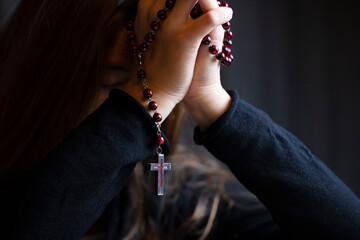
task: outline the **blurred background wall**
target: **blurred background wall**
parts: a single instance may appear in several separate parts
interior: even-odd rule
[[[237,89],[241,97],[253,105],[267,112],[274,121],[291,132],[307,145],[314,154],[331,168],[356,194],[360,196],[360,37],[360,1],[292,0],[227,0],[234,10],[234,17],[231,22],[234,35],[234,44],[232,48],[236,59],[232,66],[228,68],[223,68],[222,79],[225,89]],[[20,0],[0,0],[0,14],[1,28]],[[185,144],[191,142],[194,123],[188,118],[185,124],[187,131],[183,131],[180,141]],[[203,147],[191,144],[192,149],[205,152]]]
[[[232,49],[236,60],[231,67],[223,67],[222,78],[224,89],[237,89],[241,97],[253,105],[267,112],[274,121],[291,132],[307,145],[314,154],[331,168],[359,197],[360,195],[360,1],[292,0],[228,0],[229,5],[234,9],[234,16],[231,22],[234,36]],[[186,126],[193,128],[193,123],[189,120]]]
[[[0,0],[0,28],[1,32],[3,28],[4,27],[6,22],[9,18],[13,12],[16,8],[18,4],[21,0]]]

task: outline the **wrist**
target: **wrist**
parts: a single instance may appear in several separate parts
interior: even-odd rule
[[[190,99],[185,97],[185,98],[181,103],[189,115],[195,122],[200,128],[203,133],[208,127],[209,127],[222,115],[227,111],[230,106],[231,102],[231,98],[229,94],[221,86],[221,90],[215,89],[211,92],[207,92],[202,94],[197,94],[197,96]]]
[[[158,104],[157,112],[161,114],[162,118],[161,123],[166,119],[176,105],[176,102],[167,96],[167,94],[160,91],[155,90],[157,89],[152,89],[153,91],[153,95],[152,99]],[[151,116],[153,116],[153,110],[149,110],[149,100],[144,98],[143,93],[144,89],[142,85],[140,84],[132,84],[129,82],[122,90],[131,96],[135,99],[148,111]]]

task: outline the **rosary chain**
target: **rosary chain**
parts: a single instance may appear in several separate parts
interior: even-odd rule
[[[125,27],[128,31],[128,39],[132,46],[132,50],[137,59],[138,69],[138,78],[141,82],[144,89],[144,97],[149,101],[149,107],[153,112],[153,119],[157,128],[157,142],[158,146],[156,152],[161,155],[162,151],[161,145],[164,144],[164,138],[162,137],[161,124],[162,117],[160,113],[157,112],[157,103],[152,98],[153,94],[148,85],[146,79],[146,75],[143,69],[143,63],[142,58],[156,34],[156,31],[159,29],[161,21],[165,19],[168,12],[174,7],[176,0],[166,0],[165,7],[164,9],[159,11],[156,18],[150,25],[150,32],[145,35],[145,41],[137,47],[135,40],[136,37],[134,31],[134,19],[127,23]],[[222,52],[220,52],[217,46],[211,44],[211,37],[208,35],[203,38],[202,43],[208,46],[210,54],[216,55],[216,58],[220,61],[222,65],[229,66],[233,63],[234,57],[231,53],[231,50],[233,34],[230,30],[230,22],[221,25],[225,31]],[[203,15],[203,13],[199,3],[197,3],[192,10],[190,16],[195,19]],[[221,7],[228,7],[228,3],[218,1],[218,5]]]

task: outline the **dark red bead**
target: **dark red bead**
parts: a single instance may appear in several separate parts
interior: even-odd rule
[[[203,14],[203,12],[200,6],[201,5],[197,5],[196,11],[197,10],[199,12],[199,16],[202,16]]]
[[[225,47],[229,47],[229,49],[232,45],[232,40],[224,40],[223,42]]]
[[[150,26],[153,31],[157,31],[160,27],[160,24],[158,22],[154,21],[150,24]]]
[[[157,15],[159,19],[164,20],[166,18],[167,12],[164,10],[159,10],[157,14]]]
[[[196,9],[200,11],[202,11],[201,7],[199,3],[200,2],[197,2],[194,7]]]
[[[230,31],[225,31],[224,38],[227,40],[231,40],[233,37],[233,33]]]
[[[222,64],[226,66],[230,66],[232,63],[232,59],[228,57],[226,57],[222,62]]]
[[[136,36],[134,33],[128,33],[127,38],[130,42],[131,41],[135,40]]]
[[[199,10],[195,8],[193,8],[190,14],[190,15],[192,19],[196,19],[201,16],[201,12],[197,11]]]
[[[223,49],[223,53],[224,51],[225,55],[229,55],[231,53],[231,49],[228,47],[224,46]]]
[[[155,113],[153,116],[153,120],[156,122],[160,122],[162,119],[162,115],[159,113]]]
[[[132,45],[131,48],[131,52],[133,53],[137,53],[138,51],[138,47],[136,45]]]
[[[134,27],[134,23],[130,21],[126,23],[125,26],[126,30],[131,31],[133,31],[135,26]]]
[[[198,17],[202,16],[203,13],[199,3],[196,3],[196,4],[192,10],[190,14],[190,16],[194,19],[198,18]]]
[[[162,136],[158,136],[157,139],[156,143],[158,144],[156,145],[163,145],[165,142],[165,140]]]
[[[141,69],[137,71],[137,77],[141,79],[147,78],[146,77],[146,72],[142,69]]]
[[[209,52],[214,55],[218,53],[219,52],[219,48],[215,45],[211,45],[209,48]]]
[[[223,29],[226,30],[230,29],[231,25],[230,22],[226,22],[228,23],[222,24]]]
[[[229,7],[228,3],[226,2],[220,2],[222,3],[218,6],[223,7]]]
[[[141,50],[139,51],[146,52],[148,49],[148,44],[146,43],[142,43],[139,48]]]
[[[152,42],[154,38],[154,34],[152,33],[147,33],[145,36],[145,41],[148,42]]]
[[[226,56],[229,57],[233,62],[234,58],[233,53],[232,55],[231,53]]]
[[[207,35],[207,36],[204,37],[202,41],[202,43],[206,45],[210,45],[211,41],[212,41],[211,37]]]
[[[232,63],[232,59],[228,57],[226,57],[226,63],[227,61],[226,66],[230,66]]]
[[[143,93],[144,98],[148,99],[152,97],[153,93],[150,89],[145,89]]]
[[[158,104],[154,101],[151,101],[149,104],[149,108],[152,110],[156,110],[158,108]]]
[[[174,7],[176,0],[167,0],[165,4],[166,8],[171,9]]]
[[[220,61],[224,60],[226,56],[225,53],[221,52],[219,52],[218,54],[217,52],[216,58]]]
[[[221,2],[219,1],[217,1],[219,7],[221,4]]]

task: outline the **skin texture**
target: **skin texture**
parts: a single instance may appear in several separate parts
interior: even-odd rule
[[[189,14],[197,0],[177,1],[176,5],[161,24],[160,28],[144,57],[144,68],[147,74],[147,82],[149,87],[154,93],[153,99],[159,103],[159,109],[164,121],[176,104],[181,103],[196,123],[204,130],[227,110],[231,102],[231,98],[223,88],[220,79],[220,62],[208,52],[208,47],[201,44],[202,38],[208,34],[213,38],[212,44],[217,45],[221,49],[224,32],[221,25],[231,19],[233,13],[231,8],[218,7],[216,0],[200,0],[199,2],[204,12],[203,16],[195,20],[190,19]],[[125,62],[128,58],[123,56],[129,46],[126,40],[126,31],[122,30],[118,35],[117,40],[108,55],[106,61],[106,65],[111,66],[104,77],[104,83],[114,82],[118,81],[118,85],[112,87],[120,88],[135,98],[147,109],[148,102],[142,96],[142,86],[136,77],[136,71],[135,56],[133,63]],[[157,11],[163,8],[164,0],[140,0],[138,7],[138,12],[135,22],[135,33],[138,37],[138,45],[149,30],[149,23],[155,19]],[[106,87],[102,90],[98,102],[98,106],[105,100],[110,88]]]

